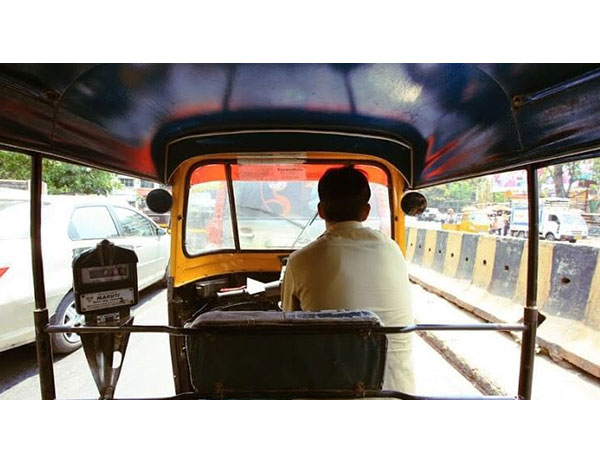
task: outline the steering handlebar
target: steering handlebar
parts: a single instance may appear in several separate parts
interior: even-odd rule
[[[241,288],[217,292],[216,294],[217,298],[221,299],[238,296],[242,296],[246,295],[255,297],[264,296],[275,296],[280,294],[281,280],[278,280],[266,283],[248,278],[245,286]]]

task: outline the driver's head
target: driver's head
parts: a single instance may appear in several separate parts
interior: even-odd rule
[[[319,216],[329,222],[356,221],[363,221],[367,219],[370,211],[369,199],[371,194],[369,185],[365,172],[355,169],[353,165],[348,165],[340,168],[330,168],[322,176],[318,184],[318,192],[320,201],[318,206]]]

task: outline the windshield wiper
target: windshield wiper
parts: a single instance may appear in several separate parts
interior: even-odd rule
[[[271,211],[266,211],[266,210],[254,207],[241,205],[236,205],[237,208],[242,209],[246,209],[255,211],[260,212],[264,214],[284,220],[296,226],[301,228],[302,226],[301,224],[293,220],[275,213]],[[240,217],[238,213],[238,221]]]
[[[294,248],[297,243],[307,228],[308,228],[312,225],[316,218],[318,214],[318,210],[317,210],[312,217],[304,226],[298,235],[293,243],[290,247],[290,248]]]

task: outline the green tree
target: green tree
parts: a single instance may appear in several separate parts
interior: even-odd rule
[[[464,207],[475,204],[479,199],[485,199],[489,193],[490,187],[483,182],[486,178],[477,178],[475,179],[465,180],[432,187],[422,190],[428,201],[429,207],[434,207],[445,211],[449,208],[459,211]]]
[[[0,150],[0,179],[13,180],[30,180],[30,160],[28,156],[17,153]]]
[[[68,193],[81,194],[109,194],[114,188],[119,188],[120,184],[115,175],[108,172],[48,159],[43,159],[43,180],[47,183],[49,194],[64,194]],[[21,180],[30,180],[30,157],[22,154],[0,150],[0,179]]]

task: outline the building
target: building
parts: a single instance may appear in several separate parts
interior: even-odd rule
[[[170,220],[170,214],[158,215],[149,210],[146,204],[146,195],[153,189],[164,187],[158,183],[149,180],[134,178],[124,175],[117,175],[117,179],[121,182],[122,186],[120,189],[116,189],[112,191],[111,195],[122,197],[133,207],[144,213],[162,227],[168,227]]]
[[[117,175],[117,178],[123,187],[114,190],[110,193],[113,195],[123,197],[132,206],[142,211],[146,211],[145,198],[150,190],[161,187],[158,183],[148,180],[136,178],[124,175]]]

